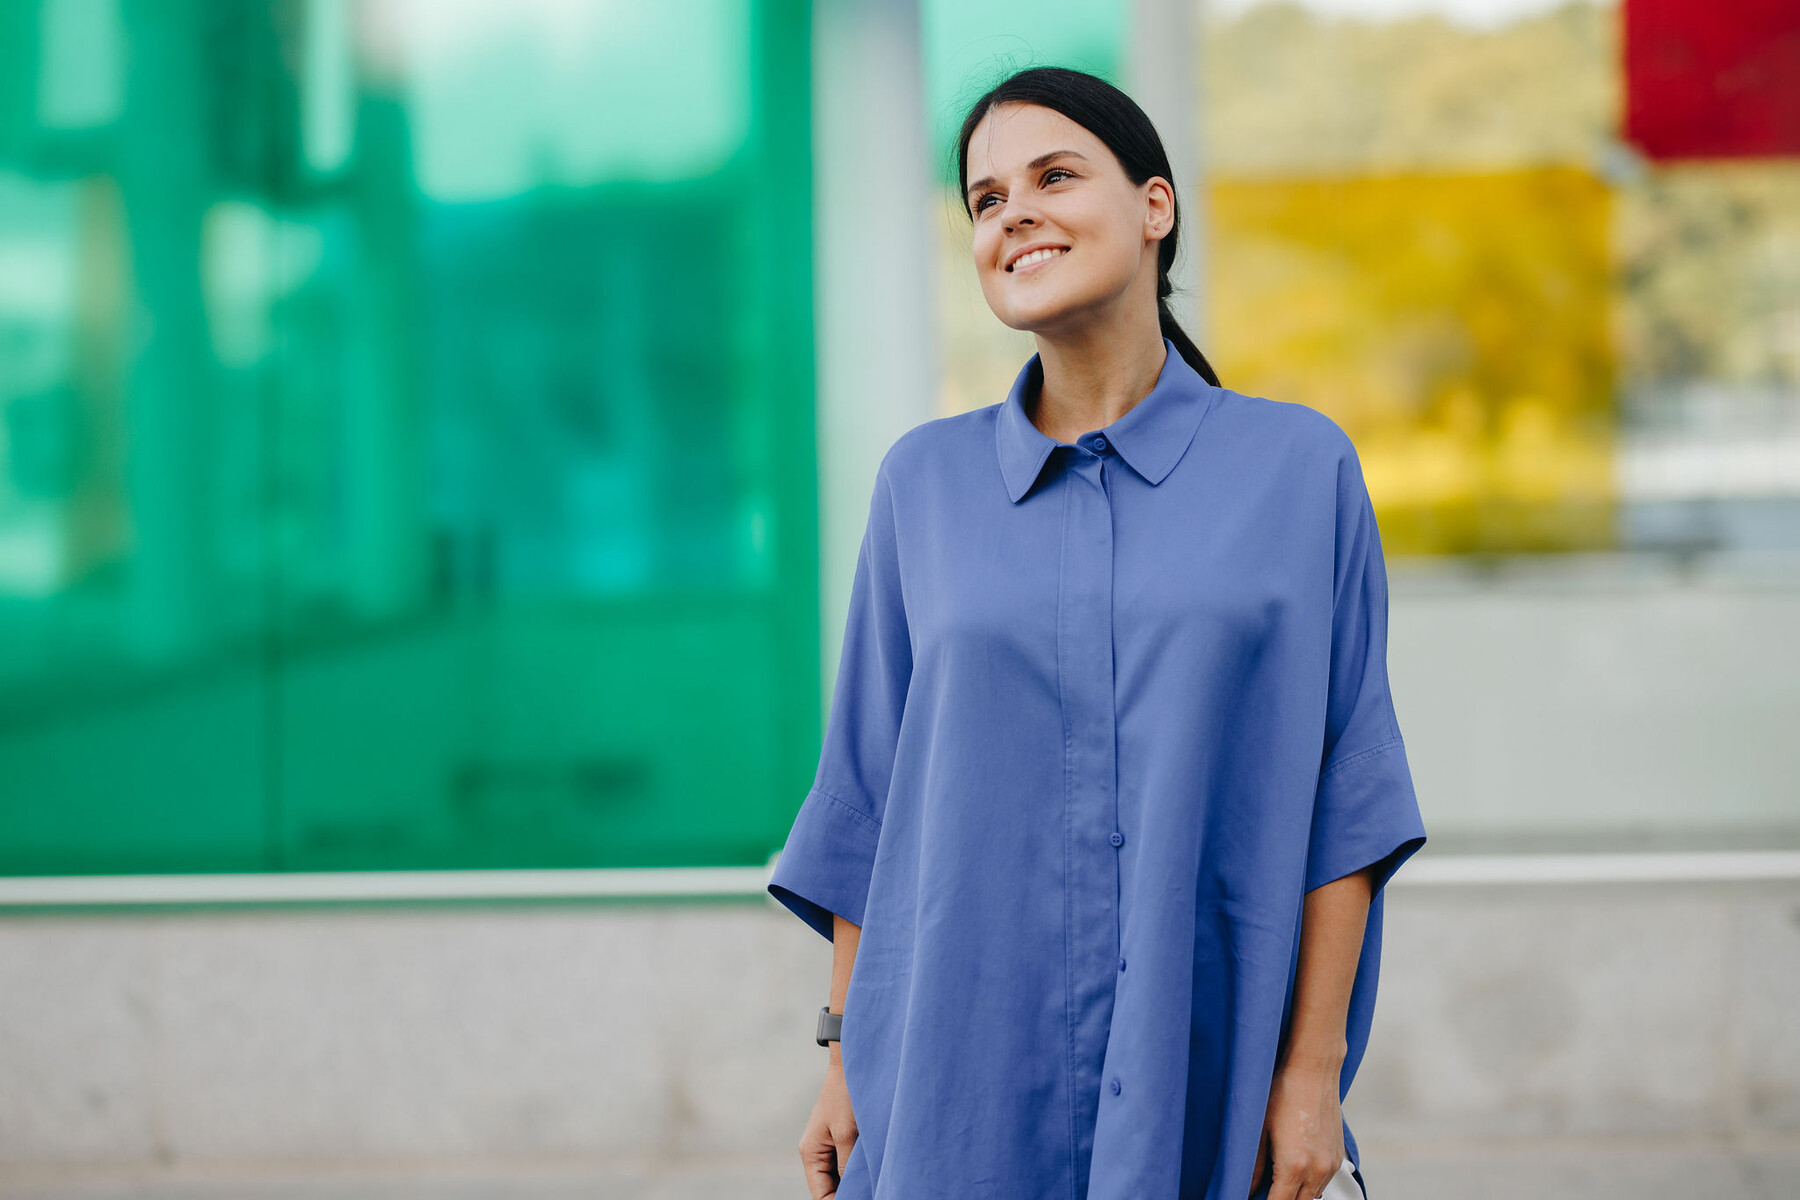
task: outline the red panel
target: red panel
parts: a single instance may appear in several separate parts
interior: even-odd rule
[[[1624,0],[1625,138],[1651,159],[1712,158],[1754,158],[1800,155],[1800,0]]]

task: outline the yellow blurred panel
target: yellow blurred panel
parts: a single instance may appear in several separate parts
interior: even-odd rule
[[[1607,548],[1614,546],[1614,356],[1609,319],[1611,190],[1586,170],[1555,167],[1490,173],[1404,174],[1340,178],[1220,179],[1211,184],[1210,326],[1202,343],[1226,386],[1238,391],[1309,404],[1332,416],[1357,443],[1389,553],[1523,552]]]

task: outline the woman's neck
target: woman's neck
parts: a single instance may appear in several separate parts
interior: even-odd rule
[[[1073,342],[1063,339],[1037,338],[1043,379],[1035,402],[1027,408],[1033,422],[1041,432],[1060,442],[1073,442],[1083,433],[1108,426],[1128,412],[1155,387],[1167,356],[1159,326],[1150,326],[1147,336],[1135,328],[1129,337],[1087,337]]]

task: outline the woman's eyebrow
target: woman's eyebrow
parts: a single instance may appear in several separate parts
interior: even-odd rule
[[[1039,156],[1028,163],[1026,169],[1030,171],[1043,167],[1053,160],[1063,156],[1070,156],[1087,161],[1084,155],[1072,150],[1063,149],[1049,152]],[[965,200],[977,190],[998,182],[993,176],[987,176],[970,185],[965,193]]]

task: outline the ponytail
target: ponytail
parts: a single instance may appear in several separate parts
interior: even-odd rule
[[[1215,387],[1222,386],[1216,373],[1202,353],[1177,322],[1168,305],[1166,294],[1158,300],[1159,320],[1162,335],[1174,345],[1184,359],[1202,378]],[[1159,281],[1159,290],[1169,289],[1166,267]]]

